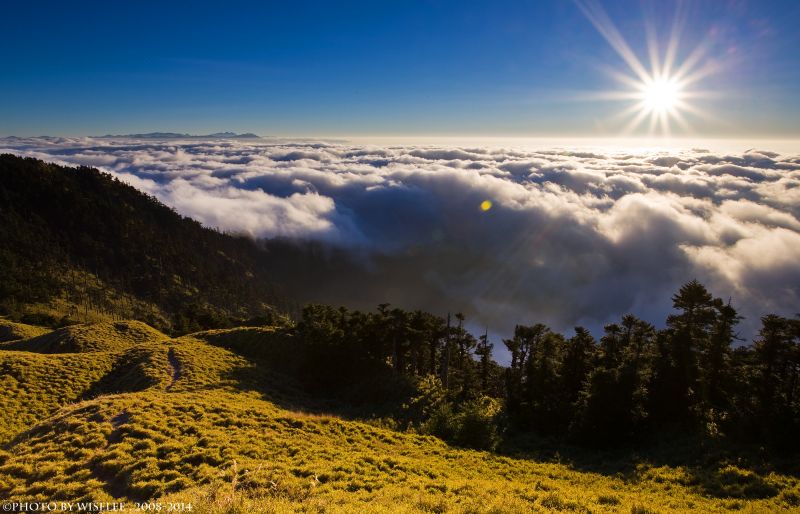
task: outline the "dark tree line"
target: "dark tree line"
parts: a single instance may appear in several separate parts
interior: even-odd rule
[[[609,445],[664,431],[700,434],[707,437],[794,447],[800,420],[800,320],[767,315],[754,345],[734,347],[739,316],[731,304],[711,295],[701,283],[693,281],[683,285],[673,298],[675,313],[669,316],[663,330],[631,315],[606,326],[598,342],[589,331],[578,326],[569,338],[541,324],[518,325],[504,344],[510,355],[509,367],[500,367],[492,358],[493,346],[486,333],[476,338],[465,329],[463,315],[440,317],[424,312],[392,309],[384,303],[373,314],[319,305],[306,306],[295,330],[306,353],[304,375],[326,391],[357,388],[368,378],[374,401],[400,395],[406,404],[394,414],[398,420],[470,446],[492,447],[503,430],[565,437],[588,445]]]
[[[457,314],[450,320],[421,311],[408,311],[381,304],[375,312],[362,312],[322,305],[307,305],[295,329],[307,354],[307,375],[314,384],[327,388],[359,383],[364,376],[391,374],[398,377],[413,377],[435,376],[456,397],[467,399],[490,392],[497,395],[502,393],[503,370],[491,359],[491,345],[483,335],[478,341],[463,326],[463,315]]]

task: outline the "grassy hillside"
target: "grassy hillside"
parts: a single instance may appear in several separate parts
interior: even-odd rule
[[[4,343],[3,349],[26,351],[41,353],[68,353],[97,352],[104,351],[109,352],[123,350],[143,342],[164,340],[167,336],[145,324],[137,321],[121,321],[117,322],[105,322],[88,325],[78,325],[66,327],[53,331],[47,331],[41,335]],[[38,327],[31,327],[28,333],[33,333]],[[16,326],[26,326],[21,323]]]
[[[15,322],[0,318],[0,343],[35,337],[49,332],[49,329]]]
[[[7,500],[147,500],[191,502],[195,512],[609,512],[633,513],[702,512],[789,512],[800,508],[800,484],[794,476],[748,470],[734,462],[711,463],[703,470],[640,460],[628,471],[611,461],[594,467],[553,457],[546,461],[454,448],[433,437],[393,431],[375,424],[342,418],[319,411],[288,374],[292,367],[276,362],[292,344],[279,329],[255,328],[210,331],[172,339],[139,322],[80,325],[10,343],[0,348],[0,382],[3,392],[0,413],[0,498]],[[21,326],[18,333],[34,335],[42,330]]]
[[[202,226],[196,221],[181,216],[155,199],[95,169],[85,167],[71,168],[6,154],[0,156],[0,270],[0,314],[24,321],[54,325],[71,321],[117,320],[124,318],[140,319],[171,333],[184,333],[201,329],[242,324],[251,318],[270,319],[290,307],[276,290],[263,251],[250,239],[221,233]]]

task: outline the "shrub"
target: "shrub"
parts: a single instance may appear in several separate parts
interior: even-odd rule
[[[501,410],[501,405],[499,400],[484,396],[477,399],[467,402],[459,412],[454,411],[452,404],[445,402],[438,403],[436,407],[422,426],[422,432],[434,435],[454,444],[475,449],[492,450],[496,448],[500,441],[497,418]]]
[[[466,404],[463,411],[456,417],[457,430],[454,442],[459,445],[477,449],[492,450],[496,448],[500,441],[497,426],[497,416],[501,409],[500,401],[486,396],[483,396]]]

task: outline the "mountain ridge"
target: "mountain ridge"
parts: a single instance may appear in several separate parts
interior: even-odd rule
[[[96,137],[100,138],[120,138],[143,139],[261,139],[261,137],[253,133],[238,133],[227,131],[201,135],[194,135],[186,133],[162,132],[157,132],[117,135],[108,134]]]

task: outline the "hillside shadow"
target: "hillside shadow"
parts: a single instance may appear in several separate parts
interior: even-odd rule
[[[511,458],[562,464],[576,471],[594,473],[617,478],[627,483],[636,483],[643,480],[677,483],[687,487],[705,496],[733,499],[763,499],[777,496],[781,489],[768,480],[770,473],[776,472],[800,479],[800,464],[790,456],[770,455],[763,448],[749,447],[727,447],[723,449],[699,438],[677,435],[663,437],[658,440],[642,440],[636,444],[603,449],[586,448],[554,439],[530,437],[512,439],[503,445],[498,453]]]
[[[364,421],[389,416],[397,411],[406,398],[407,384],[398,382],[389,376],[362,376],[348,382],[345,377],[337,377],[337,387],[327,387],[310,374],[303,361],[302,353],[290,331],[257,327],[241,327],[234,330],[193,334],[197,339],[232,352],[246,359],[252,365],[236,367],[220,377],[225,381],[230,381],[243,389],[258,392],[261,398],[287,410],[301,411],[309,414],[333,415],[343,419]]]
[[[148,372],[151,364],[147,355],[136,352],[127,352],[117,360],[109,371],[98,380],[80,397],[80,401],[89,400],[105,394],[133,393],[146,390],[158,384],[158,379]]]
[[[221,375],[222,380],[233,384],[238,389],[259,393],[261,399],[269,402],[284,410],[317,415],[331,415],[345,420],[367,422],[396,414],[404,398],[400,393],[379,402],[371,401],[374,396],[381,396],[380,390],[387,387],[377,385],[378,380],[362,380],[353,382],[335,390],[326,391],[322,388],[309,386],[293,373],[289,373],[260,359],[249,358],[250,363],[255,366],[238,366]]]

